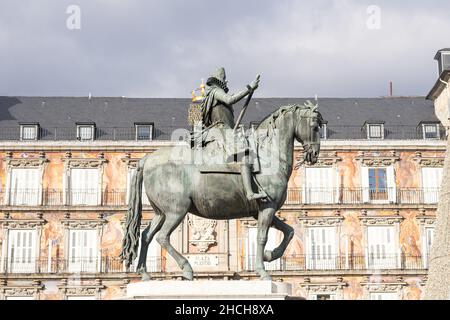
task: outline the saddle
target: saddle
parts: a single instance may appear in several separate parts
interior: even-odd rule
[[[232,133],[234,131],[219,124],[215,124],[207,128],[198,129],[190,132],[190,145],[194,152],[201,152],[204,160],[201,164],[197,164],[201,173],[219,173],[240,174],[240,169],[242,165],[242,159],[246,153],[250,161],[251,168],[253,173],[258,173],[260,168],[257,143],[253,134],[246,136],[242,130]]]

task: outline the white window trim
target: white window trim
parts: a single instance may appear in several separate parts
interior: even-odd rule
[[[436,140],[440,139],[440,135],[439,124],[437,123],[423,123],[422,125],[422,129],[423,139],[426,140]],[[428,126],[435,126],[436,132],[436,138],[426,138],[426,133],[425,128]]]
[[[335,161],[334,164],[330,166],[322,165],[324,166],[302,166],[301,173],[303,178],[302,181],[302,203],[307,204],[331,204],[338,203],[339,199],[339,191],[340,179],[339,170]],[[332,170],[332,182],[330,183],[331,187],[331,197],[332,197],[331,201],[319,202],[314,201],[312,203],[310,198],[309,200],[306,193],[307,187],[306,188],[307,180],[306,173],[307,169],[317,169],[319,168],[324,168]]]
[[[324,123],[323,125],[322,123],[323,137],[321,137],[321,139],[326,140],[328,139],[327,126],[328,125]]]
[[[327,226],[309,226],[305,228],[305,239],[306,267],[309,270],[336,270],[338,266],[337,265],[337,259],[332,260],[333,258],[326,262],[325,268],[317,267],[319,266],[314,266],[315,262],[312,258],[311,247],[311,242],[310,233],[311,229],[318,230],[325,228],[329,230],[333,229],[331,233],[334,234],[334,244],[332,245],[334,248],[334,254],[333,252],[334,257],[338,257],[339,253],[340,243],[339,245],[340,223],[339,225]]]
[[[87,124],[77,124],[77,136],[76,136],[78,141],[94,141],[95,139],[95,125]],[[83,139],[81,138],[81,134],[80,129],[82,128],[90,128],[91,130],[91,139]]]
[[[99,172],[98,187],[98,196],[97,205],[100,205],[102,201],[103,189],[103,180],[104,164],[108,161],[104,158],[102,153],[99,154],[98,158],[72,158],[71,153],[67,153],[66,156],[62,160],[64,163],[63,186],[63,197],[64,205],[70,205],[69,201],[70,185],[69,181],[70,171],[73,168],[80,168],[93,169],[97,168]]]
[[[426,270],[429,266],[428,256],[432,253],[428,252],[427,245],[427,229],[435,229],[436,216],[426,216],[424,215],[416,217],[416,218],[420,226],[421,245],[422,253],[421,251],[422,257],[423,266]]]
[[[64,258],[68,260],[70,257],[70,231],[76,229],[87,230],[91,230],[95,229],[97,232],[97,242],[96,240],[97,248],[97,265],[96,272],[100,272],[102,264],[102,252],[101,247],[103,231],[103,227],[107,221],[101,217],[97,219],[69,219],[71,218],[60,220],[64,227]]]
[[[135,140],[138,141],[152,141],[154,136],[154,124],[152,123],[138,123],[140,124],[135,124]],[[150,135],[149,139],[138,139],[138,133],[139,127],[150,127]]]
[[[24,124],[20,125],[20,140],[23,141],[34,141],[39,140],[39,125],[35,124]],[[35,132],[35,138],[33,139],[25,139],[24,136],[24,129],[26,128],[34,128]]]
[[[35,230],[36,234],[35,237],[36,241],[35,246],[35,257],[36,261],[40,261],[41,253],[41,249],[42,227],[46,222],[42,217],[41,213],[37,213],[38,217],[37,219],[22,220],[21,218],[20,220],[8,218],[0,221],[0,224],[3,228],[3,238],[1,255],[2,261],[7,261],[9,252],[9,236],[10,230]],[[10,268],[6,264],[2,263],[0,267],[0,272],[6,272],[5,268]]]
[[[426,169],[432,168],[434,169],[438,169],[442,170],[441,175],[441,181],[438,188],[436,189],[440,190],[442,186],[443,172],[443,167],[425,166],[421,166],[420,169],[420,175],[421,179],[420,180],[421,188],[423,196],[423,202],[427,204],[434,204],[438,203],[439,199],[439,191],[438,191],[437,198],[435,202],[430,201],[426,201],[430,199],[424,199],[428,196],[426,196],[426,192],[424,184],[424,177],[423,170]]]
[[[366,124],[367,138],[369,140],[383,140],[384,138],[384,124],[380,123],[369,123],[371,124]],[[370,127],[372,126],[376,126],[380,127],[380,129],[381,137],[371,137],[370,134]]]
[[[369,255],[368,232],[368,226],[375,226],[394,227],[394,238],[397,257],[397,261],[396,266],[398,270],[401,266],[401,257],[400,234],[400,223],[404,218],[398,215],[396,216],[360,216],[360,220],[364,226],[364,237],[365,265],[368,270],[369,268]],[[393,267],[389,269],[394,269]]]
[[[378,166],[374,167],[370,166],[361,166],[361,175],[362,197],[363,203],[372,203],[377,204],[392,203],[396,203],[397,199],[396,198],[397,193],[395,174],[395,169],[393,165],[388,166]],[[386,169],[386,182],[388,200],[374,200],[370,199],[370,191],[369,170],[371,169]]]

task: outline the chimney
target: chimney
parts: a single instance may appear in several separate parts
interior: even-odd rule
[[[389,97],[393,97],[393,83],[394,82],[390,81],[389,88]]]

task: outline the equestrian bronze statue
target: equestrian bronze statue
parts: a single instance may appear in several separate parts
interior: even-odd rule
[[[205,218],[227,220],[248,217],[256,218],[258,225],[255,270],[263,280],[271,279],[265,269],[264,261],[268,262],[281,258],[294,234],[293,228],[274,215],[286,201],[288,182],[293,169],[294,142],[298,141],[303,147],[303,161],[309,164],[316,164],[320,149],[320,130],[323,120],[315,105],[309,102],[303,105],[294,104],[280,107],[263,119],[250,135],[245,135],[243,128],[234,123],[233,104],[247,96],[246,108],[249,100],[259,84],[259,76],[244,90],[236,94],[229,95],[224,69],[220,68],[207,81],[208,90],[202,106],[203,116],[203,128],[199,135],[201,141],[193,147],[190,143],[177,143],[174,147],[162,148],[140,160],[136,171],[132,178],[129,207],[126,219],[125,232],[121,256],[125,261],[128,269],[135,260],[139,246],[142,203],[142,188],[145,184],[146,194],[155,213],[150,225],[142,232],[137,272],[141,273],[143,281],[150,279],[146,266],[148,246],[156,234],[156,240],[175,260],[183,272],[183,278],[193,280],[193,270],[187,259],[180,254],[170,243],[170,235],[189,213]],[[267,241],[269,226],[279,230],[283,233],[283,241],[273,250],[264,250]],[[236,161],[237,155],[241,155],[241,161]]]

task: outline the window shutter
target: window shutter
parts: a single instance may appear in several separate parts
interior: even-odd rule
[[[78,272],[87,271],[92,272],[96,271],[97,259],[97,230],[80,230],[69,230],[69,272]]]
[[[36,248],[36,230],[10,230],[9,233],[8,250],[9,268],[11,272],[26,273],[31,273],[35,272]]]
[[[333,197],[334,189],[336,186],[332,183],[335,181],[334,176],[334,172],[333,168],[306,168],[305,180],[306,184],[306,203],[333,203]]]
[[[335,235],[336,231],[335,227],[311,227],[308,232],[309,236],[307,257],[307,264],[309,269],[336,269],[336,258],[337,250],[336,241]]]
[[[443,168],[428,168],[424,167],[422,170],[422,187],[424,198],[424,203],[437,203],[439,199],[439,192],[442,181],[442,176]]]
[[[14,205],[38,205],[39,194],[40,188],[40,169],[30,168],[11,169],[10,199],[10,203]]]
[[[394,171],[394,167],[392,166],[388,166],[386,169],[386,175],[388,191],[388,197],[390,202],[395,203],[396,201],[396,184]]]
[[[70,178],[70,184],[72,205],[95,205],[99,204],[99,173],[98,169],[94,168],[95,169],[71,169]]]
[[[362,167],[361,168],[361,177],[362,195],[362,199],[364,203],[368,203],[369,201],[369,168],[364,166]]]

